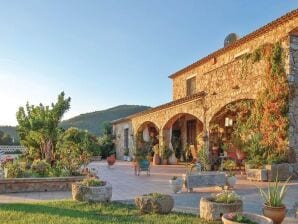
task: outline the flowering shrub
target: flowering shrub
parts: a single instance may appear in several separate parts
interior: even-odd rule
[[[223,203],[228,204],[233,203],[241,199],[240,198],[234,191],[224,191],[222,192],[217,194],[213,194],[212,197],[213,201],[219,203]]]

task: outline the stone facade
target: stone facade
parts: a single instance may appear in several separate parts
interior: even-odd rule
[[[298,38],[294,32],[298,26],[298,9],[288,14],[227,46],[188,66],[170,76],[173,82],[173,101],[171,102],[128,117],[121,121],[114,122],[114,129],[116,136],[116,147],[120,157],[123,153],[123,144],[124,140],[122,139],[124,127],[129,127],[129,147],[133,147],[133,140],[141,126],[146,122],[151,122],[156,126],[159,132],[159,143],[161,144],[170,142],[169,130],[171,130],[171,121],[179,118],[183,115],[191,115],[197,119],[197,135],[203,132],[204,136],[208,136],[210,123],[214,117],[221,109],[227,105],[240,100],[255,99],[258,93],[264,87],[263,82],[265,74],[266,64],[266,59],[262,59],[252,64],[244,61],[243,56],[254,51],[265,44],[272,43],[281,42],[282,46],[286,53],[286,70],[289,77],[289,84],[298,89]],[[293,153],[298,156],[298,90],[290,100],[290,110],[289,114],[290,120],[290,141],[289,145],[293,149]],[[187,96],[187,87],[186,80],[192,77],[196,77],[196,93],[191,96]]]

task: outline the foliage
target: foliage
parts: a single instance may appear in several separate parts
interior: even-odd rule
[[[233,213],[231,213],[227,215],[227,217],[228,219],[238,223],[249,224],[258,224],[258,223],[251,220],[245,216],[241,214],[235,213],[237,214]]]
[[[173,131],[172,142],[173,150],[175,154],[175,157],[179,159],[180,157],[181,159],[182,153],[182,144],[180,134],[181,133]]]
[[[20,144],[19,140],[20,142],[19,136],[16,130],[16,127],[14,126],[0,126],[0,131],[3,131],[1,132],[8,134],[6,135],[12,136],[10,137],[14,140],[13,143],[14,141],[14,145],[18,145]]]
[[[209,150],[207,148],[206,144],[203,144],[201,148],[198,152],[198,159],[200,163],[202,166],[202,167],[205,171],[208,170],[208,166],[210,166],[211,162],[209,156]]]
[[[31,171],[37,174],[37,176],[43,177],[48,176],[49,170],[50,168],[50,164],[45,161],[46,160],[34,160],[31,166]]]
[[[288,110],[289,86],[288,86],[286,74],[284,68],[284,54],[280,43],[279,42],[274,45],[265,45],[255,54],[260,54],[267,59],[267,66],[264,81],[265,89],[259,92],[257,98],[252,106],[237,104],[242,106],[243,112],[239,113],[233,137],[235,143],[242,146],[248,155],[249,162],[259,165],[263,163],[267,164],[287,161],[288,151],[288,125],[289,123],[287,114]]]
[[[41,104],[37,106],[26,104],[26,107],[20,107],[17,113],[17,117],[18,125],[17,130],[19,134],[21,144],[25,146],[29,151],[31,155],[37,159],[45,159],[50,162],[55,159],[56,148],[56,144],[58,139],[59,131],[58,126],[64,114],[70,107],[70,98],[65,98],[64,92],[61,92],[56,103],[49,106],[45,106]]]
[[[173,152],[169,147],[163,146],[161,151],[161,155],[162,159],[167,160],[170,158],[173,153]]]
[[[227,170],[228,172],[228,176],[233,176],[236,174],[232,172],[236,167],[236,163],[235,161],[231,159],[226,159],[228,160],[224,161],[223,165],[223,169]]]
[[[18,162],[19,161],[14,161],[12,162],[12,161],[5,164],[5,168],[7,169],[7,178],[10,178],[23,177],[24,171],[23,173],[23,169],[20,166]]]
[[[226,190],[220,193],[216,194],[214,194],[212,195],[212,199],[214,202],[221,203],[229,204],[231,203],[235,203],[235,202],[240,200],[239,194],[238,196],[234,191],[228,191]]]
[[[112,127],[111,123],[104,123],[104,127],[103,132],[104,133],[98,140],[102,158],[106,158],[112,155],[113,154],[115,154],[115,148],[114,141],[115,137],[112,132]]]
[[[287,183],[289,182],[290,178],[286,179],[288,180],[281,185],[283,186],[278,186],[280,185],[280,181],[278,181],[278,176],[277,176],[275,181],[273,185],[272,186],[269,182],[267,192],[267,194],[263,189],[259,188],[259,190],[262,198],[263,198],[265,205],[272,207],[282,207],[284,206],[283,201],[287,191]]]
[[[140,215],[139,210],[136,209],[134,205],[121,204],[116,202],[108,203],[90,203],[60,200],[58,201],[53,201],[33,203],[16,203],[2,204],[0,212],[0,220],[5,220],[5,223],[10,224],[39,224],[43,223],[54,224],[64,224],[68,223],[75,224],[100,224],[123,223],[137,224],[142,223],[147,224],[152,223],[177,224],[186,223],[209,224],[214,224],[220,222],[209,222],[199,218],[195,215],[189,214],[172,212],[172,213],[166,215],[152,214]]]
[[[124,156],[129,156],[129,149],[127,148],[125,149],[124,150]]]
[[[102,186],[106,185],[106,182],[99,179],[95,177],[93,177],[87,176],[81,183],[81,184],[86,186],[89,187]]]
[[[148,196],[154,198],[163,198],[164,196],[164,194],[156,192],[152,193],[142,195],[144,196]]]
[[[5,133],[4,132],[0,130],[0,145],[13,145],[13,140],[9,134]]]
[[[75,173],[79,169],[81,165],[86,164],[90,161],[90,157],[95,151],[98,147],[96,138],[92,136],[86,131],[80,131],[75,128],[70,128],[61,135],[57,145],[59,149],[59,159],[62,163],[66,170],[70,170],[70,173]]]
[[[179,178],[176,176],[174,176],[170,179],[173,180],[177,180]]]

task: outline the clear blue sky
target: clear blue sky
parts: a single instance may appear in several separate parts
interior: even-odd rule
[[[56,97],[63,89],[72,99],[72,107],[65,118],[87,112],[104,109],[121,104],[138,104],[155,106],[172,100],[171,80],[166,77],[172,73],[222,47],[225,36],[231,32],[235,32],[242,36],[298,7],[298,1],[292,0],[216,0],[201,1],[197,0],[96,0],[28,0],[24,1],[0,0],[0,125],[16,125],[15,114],[19,106],[25,105],[26,101],[35,104],[42,102],[46,104],[55,101]]]

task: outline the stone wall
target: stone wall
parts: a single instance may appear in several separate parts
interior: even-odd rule
[[[14,178],[0,179],[0,194],[5,193],[31,192],[35,192],[56,191],[70,191],[71,189],[71,184],[78,181],[82,181],[84,177],[80,176],[76,177],[64,177],[42,178]]]
[[[290,39],[289,60],[289,74],[288,78],[290,87],[293,91],[290,97],[289,108],[289,119],[290,123],[289,130],[289,142],[290,148],[296,151],[296,159],[298,162],[298,36],[293,35],[288,39]],[[290,156],[291,159],[294,156]]]
[[[115,136],[116,153],[117,159],[123,159],[124,151],[125,148],[124,143],[124,131],[127,127],[129,129],[128,140],[129,138],[128,144],[129,142],[129,147],[130,153],[129,151],[130,156],[134,153],[132,152],[133,148],[133,133],[131,121],[127,121],[129,120],[122,122],[114,124],[113,128],[113,132]]]
[[[176,75],[173,79],[173,100],[185,97],[186,95],[186,80],[190,77],[196,76],[197,84],[196,82],[197,92],[205,90],[205,84],[208,83],[213,82],[212,77],[209,75],[211,71],[216,70],[234,61],[238,57],[242,54],[252,52],[257,48],[262,45],[268,43],[274,43],[281,40],[286,44],[287,40],[288,34],[298,26],[298,17],[289,21],[262,35],[252,39],[249,41],[235,48],[228,51],[215,58],[211,58],[209,61],[191,69],[186,72]],[[204,82],[201,81],[204,80]]]

